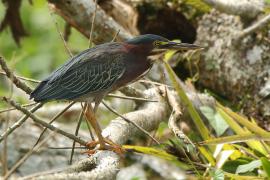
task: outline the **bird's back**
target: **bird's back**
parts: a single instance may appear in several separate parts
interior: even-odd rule
[[[34,100],[38,102],[42,101],[59,100],[73,100],[79,98],[88,94],[100,92],[104,91],[108,91],[115,82],[118,79],[122,76],[125,70],[124,66],[123,61],[125,54],[121,50],[123,47],[122,43],[105,43],[86,50],[80,53],[72,58],[63,65],[56,70],[38,85],[34,91],[31,94],[30,98],[34,98]]]

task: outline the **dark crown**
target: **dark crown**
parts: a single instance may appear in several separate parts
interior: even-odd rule
[[[167,42],[169,40],[165,38],[164,37],[152,34],[144,34],[146,35],[141,35],[131,39],[127,40],[126,42],[130,44],[134,44],[137,45],[142,44],[146,44],[151,43],[157,40],[159,41],[163,41]]]

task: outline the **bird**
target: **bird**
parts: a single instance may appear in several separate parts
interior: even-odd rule
[[[94,47],[85,50],[71,58],[42,81],[38,85],[30,94],[30,98],[37,102],[45,102],[57,100],[73,101],[78,102],[86,102],[88,105],[85,112],[86,117],[94,128],[100,145],[100,149],[107,149],[106,143],[107,141],[101,136],[101,129],[95,117],[95,114],[99,105],[104,97],[109,93],[118,89],[142,77],[151,69],[153,62],[148,58],[156,49],[161,50],[166,50],[170,49],[181,50],[200,49],[201,46],[185,43],[170,41],[168,39],[158,35],[150,34],[144,34],[122,42],[110,42],[98,45]],[[90,106],[93,101],[94,107]]]

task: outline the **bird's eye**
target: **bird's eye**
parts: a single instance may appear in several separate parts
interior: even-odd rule
[[[160,46],[161,44],[161,42],[159,41],[154,41],[153,45],[156,47]]]

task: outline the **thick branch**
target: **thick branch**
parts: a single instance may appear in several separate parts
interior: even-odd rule
[[[128,3],[124,0],[111,0],[109,1],[99,1],[99,6],[100,4],[101,8],[105,10],[108,15],[112,17],[121,25],[132,34],[136,35],[139,34],[137,27],[138,15],[136,8],[132,7],[131,4]]]
[[[60,173],[51,174],[47,175],[43,175],[36,177],[31,177],[39,180],[62,179],[68,179],[79,180],[83,179],[96,180],[108,180],[115,179],[116,175],[119,170],[120,166],[119,165],[119,158],[115,153],[108,151],[101,151],[88,158],[81,161]]]
[[[148,97],[155,97],[157,100],[158,96],[160,100],[159,102],[150,102],[145,104],[140,110],[128,113],[124,115],[123,116],[132,121],[144,129],[148,131],[151,131],[158,127],[159,123],[165,119],[167,119],[166,118],[168,114],[168,107],[166,103],[161,98],[155,88],[152,88],[145,92],[150,96]],[[102,133],[104,137],[107,137],[116,143],[121,144],[125,143],[129,138],[134,136],[140,132],[140,130],[130,123],[128,123],[125,121],[120,117],[111,121],[108,127],[104,129]]]
[[[117,155],[111,152],[103,151],[94,155],[95,158],[91,157],[90,159],[83,161],[77,165],[70,167],[64,171],[60,173],[49,175],[40,176],[41,179],[68,179],[72,178],[79,179],[111,179],[115,176],[119,169],[119,160]],[[168,106],[162,99],[155,87],[144,92],[146,95],[152,98],[159,99],[159,102],[149,102],[144,104],[141,108],[142,109],[122,115],[137,124],[145,130],[150,131],[156,129],[161,121],[167,118],[168,112]],[[134,125],[125,121],[120,117],[111,121],[111,122],[103,131],[103,136],[109,138],[114,142],[119,144],[123,144],[130,138],[141,132],[138,128],[135,128]],[[96,159],[96,161],[92,160]]]
[[[229,14],[238,15],[244,18],[252,18],[256,17],[259,13],[263,11],[264,5],[264,1],[262,0],[251,0],[253,1],[247,0],[204,0],[204,2],[212,6],[218,10],[225,13]]]
[[[102,151],[96,154],[92,157],[90,159],[84,160],[73,166],[69,167],[65,170],[54,174],[49,174],[40,176],[37,178],[46,179],[93,179],[110,179],[115,176],[119,169],[119,160],[116,154],[112,152]],[[147,131],[151,131],[157,128],[160,122],[164,120],[168,117],[169,107],[166,102],[160,94],[164,90],[156,88],[152,88],[143,92],[146,96],[150,98],[159,99],[159,102],[147,102],[141,106],[139,110],[122,115],[135,123]],[[110,122],[110,123],[103,131],[103,136],[109,138],[114,142],[118,144],[123,144],[131,137],[133,137],[142,132],[139,129],[134,127],[134,125],[125,121],[120,117],[118,117]],[[192,92],[189,96],[194,103],[196,108],[201,103],[205,103],[207,104],[212,101],[205,97],[198,94],[194,95],[196,92]],[[94,161],[95,157],[98,160]],[[200,103],[198,101],[199,98]]]
[[[47,0],[55,6],[55,11],[61,16],[70,24],[78,30],[87,37],[89,37],[91,26],[92,17],[95,11],[95,3],[91,0],[68,0],[70,1],[62,0]],[[133,36],[128,32],[121,26],[104,12],[98,5],[97,7],[95,21],[95,30],[93,33],[93,42],[97,44],[111,41],[118,30],[121,30],[116,38],[116,40],[120,41],[128,39]]]

